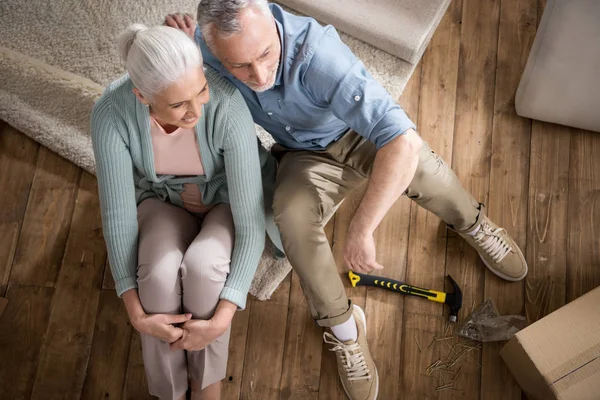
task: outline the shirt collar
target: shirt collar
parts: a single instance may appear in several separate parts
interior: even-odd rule
[[[284,53],[285,50],[284,43],[283,26],[278,20],[274,18],[278,32],[280,41],[280,45],[281,51],[280,58],[275,85],[276,86],[280,85],[282,80],[283,70],[284,58],[285,60]]]

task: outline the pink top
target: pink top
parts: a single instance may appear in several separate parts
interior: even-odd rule
[[[151,132],[154,157],[154,163],[156,174],[166,174],[179,176],[200,175],[205,175],[195,131],[192,129],[187,129],[179,128],[168,134],[159,123],[151,117]],[[184,190],[181,194],[181,198],[185,209],[194,213],[206,213],[213,206],[208,206],[203,203],[201,194],[198,185],[194,184],[184,184]]]

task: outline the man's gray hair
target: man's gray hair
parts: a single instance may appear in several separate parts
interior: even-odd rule
[[[149,28],[141,24],[133,24],[117,38],[119,51],[134,85],[147,100],[152,100],[154,95],[178,80],[187,73],[190,69],[203,63],[202,56],[195,42],[182,31],[174,28],[163,26],[157,26]]]
[[[204,38],[207,43],[212,41],[211,33],[214,27],[219,36],[225,38],[241,31],[242,27],[239,21],[240,14],[247,8],[252,7],[266,15],[270,15],[270,10],[267,0],[201,0],[198,6],[197,16],[199,25]]]

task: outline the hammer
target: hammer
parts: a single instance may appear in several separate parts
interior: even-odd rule
[[[422,288],[414,286],[398,281],[382,277],[357,273],[349,270],[349,277],[353,287],[360,286],[369,286],[380,287],[394,292],[421,297],[433,301],[446,304],[450,307],[449,322],[456,322],[458,313],[462,305],[462,292],[458,285],[449,274],[447,277],[454,288],[453,293],[446,293]]]

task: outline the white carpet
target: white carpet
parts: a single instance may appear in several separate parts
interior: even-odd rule
[[[149,25],[162,23],[165,15],[174,12],[188,12],[195,15],[197,0],[160,1],[108,0],[63,0],[59,1],[27,0],[1,0],[0,5],[0,118],[45,146],[89,171],[94,173],[94,162],[89,133],[89,118],[92,105],[100,95],[104,86],[123,73],[123,68],[118,58],[115,43],[117,35],[131,23],[139,22]],[[399,98],[415,66],[343,33],[342,38],[394,98]],[[261,299],[267,299],[290,271],[289,262],[273,262],[270,256],[265,254],[250,293]],[[272,143],[267,133],[259,131],[259,135],[267,147]]]

